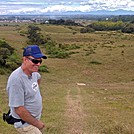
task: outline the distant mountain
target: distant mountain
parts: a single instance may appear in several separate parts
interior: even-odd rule
[[[87,15],[85,14],[94,15],[134,15],[134,11],[129,11],[120,9],[120,10],[111,11],[105,10],[101,10],[86,12],[75,11],[63,12],[59,14],[70,15],[76,15],[74,14],[78,15],[76,14],[83,15]]]
[[[105,10],[101,10],[89,12],[90,14],[99,15],[134,15],[134,11],[129,11],[120,9],[120,10],[111,11]]]
[[[134,15],[134,11],[129,10],[131,11],[125,10],[120,9],[120,10],[111,11],[107,10],[100,10],[87,12],[75,11],[66,11],[62,12],[58,11],[54,12],[44,12],[44,13],[37,11],[25,11],[19,12],[16,14],[15,14],[11,12],[6,14],[9,15],[47,15],[51,16],[58,15]]]
[[[87,12],[75,11],[60,12],[49,12],[43,14],[50,15],[87,15],[85,14],[94,15],[134,15],[134,11],[129,11],[120,9],[120,10],[111,11],[105,10],[100,10]]]

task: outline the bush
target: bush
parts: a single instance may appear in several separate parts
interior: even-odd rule
[[[54,55],[54,52],[53,55],[50,56],[54,58],[59,58],[63,59],[69,57],[69,53],[64,51],[57,51]]]
[[[28,40],[29,38],[28,44],[34,44],[43,45],[45,42],[42,35],[40,33],[41,29],[38,27],[33,25],[29,25],[28,28],[28,33],[27,31],[28,36],[27,34]]]
[[[46,44],[45,43],[46,54],[50,55],[51,58],[59,58],[63,59],[64,58],[68,58],[69,56],[70,55],[74,53],[75,52],[69,52],[69,50],[78,49],[81,47],[75,44],[70,45],[64,44],[58,44],[55,42],[51,40],[48,40]]]
[[[0,68],[0,75],[2,75],[6,74],[6,71],[2,68]]]
[[[13,53],[8,59],[7,61],[13,62],[17,64],[17,65],[21,65],[21,60],[16,53]]]
[[[43,65],[39,67],[39,71],[41,72],[45,72],[49,73],[47,66]]]
[[[68,50],[79,49],[81,47],[75,44],[73,44],[68,46]]]
[[[82,28],[80,29],[80,33],[88,33],[95,32],[95,30],[93,28],[89,27],[84,27],[86,28]]]
[[[59,48],[61,48],[63,50],[68,50],[79,49],[81,47],[75,44],[70,45],[68,44],[62,45],[64,44],[59,44]]]
[[[112,31],[116,30],[120,30],[124,25],[125,24],[121,21],[114,22],[110,21],[98,21],[100,22],[95,22],[87,26],[91,28],[92,28],[97,31],[107,31],[114,30]]]
[[[90,64],[95,64],[98,65],[103,63],[96,61],[95,61],[91,61]]]
[[[134,24],[132,23],[128,24],[127,24],[120,30],[124,33],[134,33]]]
[[[45,46],[46,47],[46,51],[48,55],[49,54],[51,58],[65,58],[69,57],[69,53],[64,50],[63,50],[61,46],[63,46],[61,44],[58,46],[56,46],[56,43],[52,41],[48,41]]]
[[[0,66],[4,66],[6,64],[6,60],[1,56],[0,57]]]
[[[11,55],[14,51],[14,48],[7,44],[5,41],[1,40],[0,41],[0,48],[6,48],[10,51]]]
[[[21,63],[20,59],[16,53],[15,52],[13,47],[12,47],[4,41],[2,40],[0,40],[0,74],[5,74],[9,72],[9,71],[13,71],[15,69],[19,66],[21,65]]]
[[[14,48],[13,48],[4,41],[2,40],[0,40],[0,64],[1,66],[5,66],[7,59],[13,54],[14,50]]]
[[[18,64],[14,62],[7,62],[6,65],[6,67],[10,69],[11,71],[15,70],[18,66]]]
[[[54,52],[56,48],[55,43],[56,42],[54,42],[50,40],[51,41],[48,41],[45,45],[47,55],[48,54],[52,54],[53,52],[53,50]]]

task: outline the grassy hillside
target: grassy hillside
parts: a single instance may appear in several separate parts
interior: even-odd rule
[[[134,125],[134,85],[134,64],[133,60],[134,54],[134,34],[125,34],[113,32],[99,32],[84,34],[79,33],[79,27],[56,26],[52,25],[38,25],[41,29],[41,33],[44,37],[44,38],[49,36],[54,42],[68,48],[69,47],[80,46],[73,49],[68,49],[67,51],[75,53],[68,58],[64,59],[50,58],[48,54],[48,59],[43,61],[43,65],[47,65],[49,73],[42,73],[42,78],[41,91],[43,98],[43,112],[42,119],[46,125],[46,129],[43,130],[43,133],[48,134],[114,134],[130,134],[134,133],[133,123]],[[27,38],[25,34],[27,29],[27,24],[21,24],[18,26],[0,26],[0,37],[3,39],[16,49],[20,58],[22,53],[22,48],[27,45]],[[0,134],[17,134],[13,127],[7,124],[2,121],[2,112],[6,112],[8,108],[8,101],[5,89],[8,76],[2,75],[0,77],[0,106],[1,104],[0,113]],[[41,47],[42,51],[45,52],[45,48]]]

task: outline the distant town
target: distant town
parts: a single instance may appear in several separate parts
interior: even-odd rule
[[[84,15],[53,15],[55,16],[51,15],[1,15],[0,18],[0,22],[11,23],[15,22],[16,23],[34,23],[32,22],[40,23],[44,23],[48,24],[50,20],[58,20],[62,19],[67,20],[76,20],[80,19],[87,20],[97,20],[101,18],[106,18],[109,16],[100,16]]]
[[[108,20],[115,21],[119,21],[117,20],[125,22],[128,21],[134,21],[134,15],[120,15],[116,16],[110,15],[91,15],[87,14],[83,15],[79,14],[77,15],[0,15],[0,23],[14,23],[12,22],[19,23],[46,23],[46,24],[50,23],[50,19],[52,23],[52,20],[62,20],[60,19],[66,20],[70,20],[74,21],[81,20],[91,20],[89,21],[95,20],[99,21],[103,20],[102,21],[106,20],[107,22]]]

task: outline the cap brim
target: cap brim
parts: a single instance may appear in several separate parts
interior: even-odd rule
[[[46,57],[45,55],[41,58],[46,59],[47,59],[47,55]]]
[[[42,54],[35,54],[37,55],[32,55],[33,57],[37,59],[40,58],[47,59],[47,56],[46,56]]]

